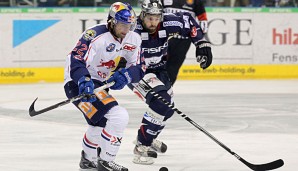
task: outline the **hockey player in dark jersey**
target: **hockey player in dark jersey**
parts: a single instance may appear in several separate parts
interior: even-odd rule
[[[175,36],[169,40],[168,56],[169,56],[167,63],[167,69],[169,77],[172,83],[173,86],[175,82],[176,81],[179,70],[183,63],[186,57],[186,55],[189,49],[191,44],[191,40],[189,38],[180,36]],[[164,6],[164,11],[165,13],[188,12],[195,18],[199,21],[203,33],[207,33],[208,29],[207,14],[203,3],[202,0],[162,0],[163,8]]]
[[[180,35],[185,37],[189,37],[196,47],[196,57],[202,69],[208,68],[212,62],[212,55],[210,43],[204,39],[204,35],[200,27],[193,17],[188,13],[180,13],[176,15],[172,14],[163,14],[163,10],[161,2],[157,0],[144,0],[141,7],[142,10],[138,18],[135,32],[136,32],[141,36],[142,42],[141,46],[144,58],[143,61],[146,66],[146,74],[143,79],[149,84],[152,89],[168,101],[172,103],[172,97],[173,95],[171,83],[166,70],[168,38],[175,35]],[[168,119],[173,115],[174,111],[158,99],[152,96],[147,90],[143,89],[139,82],[138,84],[133,84],[133,91],[141,97],[149,106],[143,117],[141,125],[138,131],[137,139],[135,143],[133,162],[139,164],[154,164],[153,158],[157,158],[157,152],[166,152],[167,148],[166,144],[161,141],[156,139],[165,126]]]

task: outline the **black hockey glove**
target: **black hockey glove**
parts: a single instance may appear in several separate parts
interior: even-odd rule
[[[210,42],[206,41],[201,41],[196,44],[196,58],[198,63],[200,63],[200,67],[203,69],[205,69],[209,67],[211,65],[213,56],[212,57],[211,46]]]

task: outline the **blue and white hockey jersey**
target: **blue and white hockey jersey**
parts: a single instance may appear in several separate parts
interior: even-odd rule
[[[180,35],[184,37],[189,37],[194,44],[195,44],[204,38],[204,34],[202,32],[200,27],[193,17],[188,13],[177,13],[173,14],[169,13],[164,15],[163,21],[158,25],[157,30],[154,34],[149,34],[143,26],[141,21],[139,17],[137,21],[137,26],[135,31],[141,36],[142,42],[142,51],[147,69],[150,70],[160,69],[164,69],[166,63],[168,44],[168,40],[171,36]]]
[[[66,83],[73,80],[77,85],[79,79],[83,76],[89,75],[93,79],[100,80],[98,81],[103,82],[108,79],[112,72],[120,68],[129,68],[132,73],[132,82],[136,82],[140,80],[143,75],[142,71],[139,66],[135,66],[140,62],[140,55],[141,51],[140,47],[141,43],[141,39],[139,35],[131,30],[122,41],[117,40],[109,31],[106,24],[100,24],[86,30],[81,36],[77,44],[70,54],[68,55],[65,68],[65,74],[64,83]]]

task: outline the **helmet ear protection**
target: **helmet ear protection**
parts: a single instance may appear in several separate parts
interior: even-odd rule
[[[160,0],[144,0],[141,4],[141,12],[140,16],[142,20],[146,15],[147,14],[152,14],[161,15],[161,21],[163,21],[163,8]]]
[[[112,4],[109,10],[108,18],[107,22],[112,24],[113,25],[118,24],[116,23],[120,22],[128,24],[131,24],[131,26],[130,30],[132,31],[135,29],[136,25],[136,15],[130,4],[126,3],[118,2],[116,2]]]

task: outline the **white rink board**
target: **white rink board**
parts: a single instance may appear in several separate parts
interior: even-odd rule
[[[265,12],[261,13],[243,12],[212,12],[208,13],[209,23],[209,31],[207,36],[213,45],[214,64],[298,64],[298,44],[297,11],[285,13],[273,13]],[[88,13],[80,12],[49,12],[7,13],[1,12],[0,15],[1,20],[0,25],[1,34],[0,45],[0,53],[1,59],[0,68],[33,67],[63,67],[65,58],[75,45],[83,29],[95,25],[97,21],[106,22],[107,12]],[[58,22],[34,35],[17,46],[13,46],[13,40],[17,39],[14,30],[18,29],[13,23],[17,20],[19,21],[38,20],[42,21],[55,20]],[[188,54],[186,64],[195,64],[194,55],[195,50],[193,46]]]

